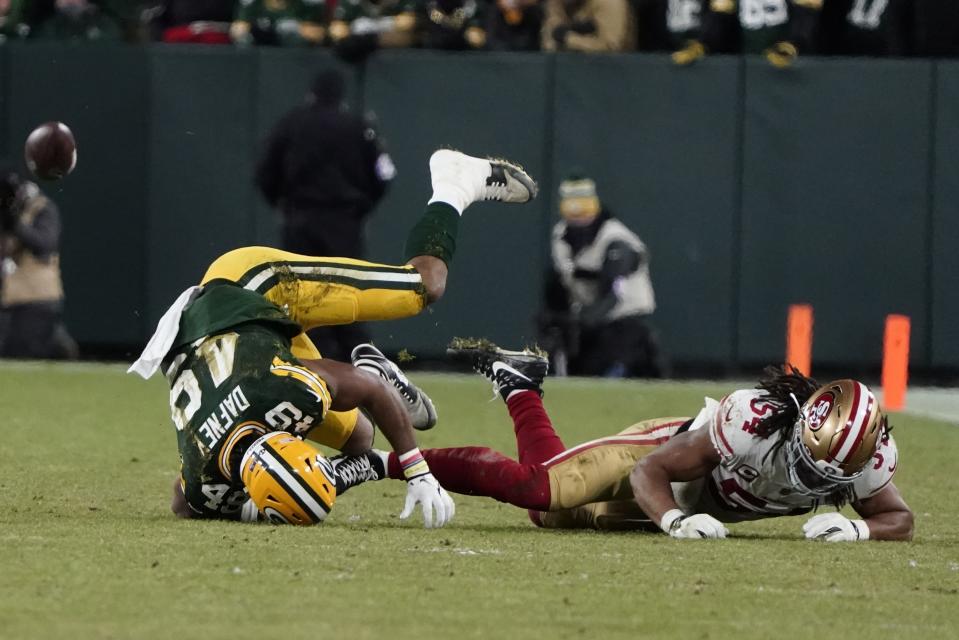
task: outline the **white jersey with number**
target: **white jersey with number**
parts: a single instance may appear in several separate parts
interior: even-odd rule
[[[722,462],[702,481],[674,484],[674,494],[680,506],[687,514],[707,513],[724,522],[732,522],[806,513],[819,506],[821,500],[796,493],[791,487],[787,475],[784,447],[776,447],[780,439],[775,434],[767,438],[756,436],[756,428],[761,419],[771,414],[774,409],[762,390],[738,390],[719,402],[707,397],[705,406],[695,419],[689,430],[708,429],[713,444],[720,456]],[[861,500],[876,494],[890,482],[897,467],[898,455],[895,440],[888,436],[883,438],[877,451],[863,473],[854,483],[854,500]]]

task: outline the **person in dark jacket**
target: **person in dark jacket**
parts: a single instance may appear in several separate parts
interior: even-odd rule
[[[257,167],[256,182],[267,202],[283,214],[282,249],[300,254],[358,258],[365,256],[365,221],[384,194],[396,172],[391,159],[385,151],[372,126],[367,120],[348,111],[344,103],[345,81],[340,72],[330,70],[319,73],[314,81],[305,103],[291,110],[272,128]],[[320,328],[310,335],[322,353],[334,358],[348,358],[353,345],[369,341],[369,333],[362,324]]]
[[[56,205],[44,195],[34,183],[24,180],[15,170],[1,170],[0,175],[0,357],[21,358],[76,358],[77,346],[67,333],[62,321],[63,291],[59,262],[60,217]]]

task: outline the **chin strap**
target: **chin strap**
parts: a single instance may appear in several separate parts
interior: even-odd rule
[[[792,400],[797,408],[797,413],[798,411],[801,415],[801,406],[798,400],[794,394],[795,393],[789,392],[789,396]]]

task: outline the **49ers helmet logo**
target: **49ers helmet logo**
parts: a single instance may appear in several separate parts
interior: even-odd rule
[[[814,432],[823,427],[834,405],[835,397],[832,392],[826,392],[821,395],[807,410],[805,415],[806,423],[810,431]]]

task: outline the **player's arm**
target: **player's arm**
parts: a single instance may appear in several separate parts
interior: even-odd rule
[[[171,505],[171,510],[177,517],[187,519],[194,518],[196,514],[191,510],[186,500],[183,490],[180,477],[178,475],[174,480],[172,489],[173,495]]]
[[[346,411],[359,407],[366,409],[392,446],[398,456],[417,447],[410,419],[401,400],[392,387],[385,384],[381,378],[366,371],[344,363],[326,359],[302,361],[304,365],[319,375],[327,384],[332,400],[331,410]]]
[[[904,501],[895,485],[890,482],[887,486],[871,497],[853,503],[853,507],[863,519],[868,528],[870,539],[883,540],[911,540],[913,535],[914,519],[912,511]]]
[[[803,525],[803,532],[808,539],[832,542],[853,542],[871,540],[907,541],[912,539],[913,531],[913,514],[902,498],[897,488],[890,482],[875,494],[867,498],[853,502],[852,506],[863,520],[851,520],[837,511],[831,511],[814,515]]]
[[[677,435],[638,462],[629,477],[636,502],[653,522],[658,523],[666,532],[675,537],[725,537],[725,527],[708,514],[695,514],[687,517],[680,509],[673,495],[670,483],[691,481],[706,477],[720,462],[720,457],[712,443],[708,430],[705,428]]]
[[[891,482],[873,496],[853,503],[853,508],[863,519],[868,528],[868,539],[906,541],[913,539],[914,517],[912,512],[901,496],[899,490]]]
[[[411,514],[416,504],[422,504],[426,527],[442,526],[451,519],[455,511],[454,503],[432,474],[416,443],[411,421],[402,400],[394,388],[374,374],[347,364],[325,359],[317,360],[303,360],[304,365],[322,377],[327,384],[332,400],[331,409],[341,411],[361,407],[367,410],[395,451],[408,482],[408,492],[404,509],[399,517],[406,518]],[[432,515],[435,509],[436,515],[435,522]]]

